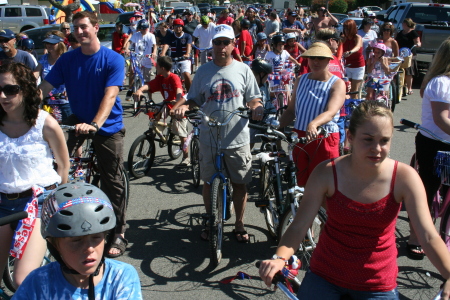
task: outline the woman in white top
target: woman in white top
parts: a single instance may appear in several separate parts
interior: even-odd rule
[[[428,129],[441,138],[445,140],[450,140],[450,55],[450,38],[447,38],[440,46],[423,81],[421,89],[422,103],[422,116],[421,120],[422,126]],[[434,159],[438,151],[450,151],[450,146],[443,143],[435,139],[426,133],[421,131],[416,136],[416,158],[419,165],[419,174],[424,184],[426,192],[429,207],[431,207],[432,200],[440,185],[440,178],[434,173]],[[410,258],[417,259],[422,259],[424,255],[422,249],[419,245],[415,234],[412,230],[408,244],[408,253]]]
[[[371,49],[370,46],[370,42],[371,42],[377,39],[377,33],[373,30],[370,28],[373,26],[374,22],[371,18],[366,18],[362,21],[360,29],[357,32],[358,35],[362,37],[363,47],[363,53],[362,51],[365,60],[367,60],[368,54],[367,52]]]
[[[66,183],[68,178],[69,158],[64,135],[56,120],[46,112],[38,108],[41,100],[34,75],[25,65],[18,63],[12,63],[0,66],[0,214],[0,218],[25,210],[29,211],[29,218],[17,224],[0,226],[0,270],[4,270],[14,233],[15,237],[14,247],[10,250],[15,252],[14,280],[18,287],[28,274],[33,270],[39,267],[45,254],[46,244],[40,233],[40,216],[41,206],[47,194],[61,183]],[[58,166],[58,172],[53,169],[53,155]],[[31,224],[35,220],[34,227],[26,224]],[[37,192],[39,189],[45,193]]]

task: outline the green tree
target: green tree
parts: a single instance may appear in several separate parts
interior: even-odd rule
[[[346,1],[344,0],[333,0],[329,2],[329,11],[333,13],[346,13],[348,8],[348,5]]]
[[[61,5],[61,3],[54,0],[48,0],[51,4],[53,6],[58,9],[59,9],[64,12],[66,16],[64,21],[67,22],[71,23],[72,21],[73,15],[73,11],[74,11],[80,8],[80,0],[74,0],[74,2],[70,4],[66,5]]]

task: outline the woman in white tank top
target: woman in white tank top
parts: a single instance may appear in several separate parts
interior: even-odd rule
[[[1,218],[25,210],[29,211],[29,218],[18,224],[0,227],[0,270],[3,270],[7,260],[13,235],[15,236],[14,246],[11,250],[15,253],[16,258],[14,271],[15,283],[19,286],[31,271],[39,267],[46,250],[46,244],[40,233],[40,208],[46,195],[60,183],[66,183],[68,179],[69,157],[64,135],[56,120],[46,112],[39,109],[40,99],[40,92],[37,87],[35,78],[31,70],[18,62],[0,66],[0,214]],[[57,173],[53,167],[53,155],[59,168]]]

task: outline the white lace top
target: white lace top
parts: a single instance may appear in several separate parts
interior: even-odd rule
[[[0,192],[5,193],[19,193],[27,190],[36,184],[44,187],[61,182],[61,178],[53,168],[53,156],[49,144],[43,139],[43,128],[46,117],[50,114],[41,110],[36,121],[36,125],[31,128],[26,134],[17,138],[10,138],[0,130]]]

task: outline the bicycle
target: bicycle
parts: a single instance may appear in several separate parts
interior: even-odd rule
[[[77,157],[75,153],[77,152],[78,145],[75,146],[73,151],[69,154],[70,158],[69,181],[83,181],[91,184],[101,188],[101,175],[97,163],[97,159],[95,151],[94,144],[92,141],[93,135],[89,134],[90,135],[86,135],[86,146],[81,157]],[[130,185],[129,187],[129,178],[127,172],[125,172],[124,168],[121,168],[120,175],[123,180],[124,190],[125,195],[126,207],[128,206]],[[63,130],[70,131],[74,131],[76,127],[67,125],[59,125]]]
[[[173,64],[171,72],[177,75],[180,79],[182,83],[183,91],[184,94],[188,93],[187,92],[185,85],[185,81],[182,73],[181,70],[179,62],[187,60],[189,60],[191,59],[183,56],[180,57],[172,58]]]
[[[292,69],[293,64],[289,62],[285,64],[285,69],[281,72],[274,73],[269,75],[267,80],[269,81],[269,91],[271,95],[273,94],[275,98],[273,101],[273,105],[277,111],[277,118],[281,117],[288,104],[290,94],[292,91],[295,78],[295,74]]]
[[[431,209],[431,214],[434,221],[438,218],[441,217],[439,228],[440,235],[450,251],[450,194],[449,190],[450,184],[450,152],[442,151],[438,151],[435,160],[436,173],[441,177],[441,186],[434,198]],[[401,119],[400,123],[409,127],[426,132],[438,140],[446,144],[450,144],[450,141],[443,140],[430,131],[419,124],[405,119]],[[418,171],[418,166],[414,153],[410,163]]]
[[[141,63],[145,55],[140,55],[134,52],[130,52],[131,72],[130,76],[130,80],[132,84],[130,82],[130,90],[132,90],[132,93],[136,93],[136,91],[142,87],[145,83],[144,77],[143,74],[143,67]],[[134,100],[133,107],[133,113],[136,113],[138,109],[138,102],[137,104]]]
[[[209,226],[209,235],[210,257],[211,255],[210,265],[215,267],[220,263],[222,256],[222,247],[224,224],[231,216],[233,211],[232,192],[232,187],[231,182],[224,173],[224,164],[223,157],[224,155],[221,148],[221,140],[220,131],[221,127],[227,126],[231,120],[236,115],[245,118],[249,117],[245,114],[248,109],[241,107],[229,113],[229,114],[224,122],[219,122],[217,119],[208,117],[204,112],[197,108],[191,111],[186,112],[185,115],[190,115],[194,113],[201,115],[208,126],[217,129],[216,149],[217,149],[215,156],[215,168],[217,172],[213,174],[208,184],[211,184],[211,195],[210,210],[207,216],[204,216],[205,224]]]
[[[273,124],[268,124],[265,126],[250,124],[249,127],[262,130],[266,133],[260,135],[264,142],[268,145],[265,150],[257,155],[260,162],[260,178],[261,186],[259,200],[254,204],[261,209],[264,214],[267,227],[272,237],[279,240],[293,220],[300,203],[303,196],[304,188],[298,187],[296,181],[296,169],[292,154],[294,147],[298,147],[297,143],[307,144],[308,143],[305,137],[301,138],[294,132],[288,137],[283,133],[273,129]],[[302,270],[305,271],[309,268],[309,263],[312,253],[317,246],[319,239],[320,233],[327,218],[325,209],[321,207],[311,226],[308,230],[305,238],[300,245],[297,254],[302,263]],[[289,160],[285,169],[281,168],[279,159],[280,155],[277,148],[277,140],[282,140],[288,144]],[[318,131],[326,138],[327,134],[323,128],[319,126]],[[283,196],[283,189],[282,185],[283,181],[287,183],[286,194]]]
[[[200,132],[199,125],[202,121],[194,116],[196,115],[186,115],[188,121],[192,124],[193,128],[191,132],[188,136],[186,142],[183,146],[183,150],[190,146],[191,175],[192,173],[194,187],[197,188],[200,184],[200,177],[199,154],[199,146],[200,148],[199,135]]]
[[[272,284],[278,287],[289,299],[294,300],[299,300],[296,296],[301,283],[296,277],[294,273],[290,271],[289,267],[292,267],[292,263],[290,259],[290,264],[277,273],[272,280]],[[257,261],[255,264],[256,268],[260,268],[261,261]]]
[[[145,106],[144,108],[140,107],[134,117],[137,117],[142,111],[148,116],[149,120],[148,129],[141,135],[135,139],[129,151],[128,158],[128,171],[136,178],[140,178],[148,174],[153,164],[155,156],[155,141],[159,143],[159,147],[162,148],[168,145],[168,153],[171,159],[174,160],[180,157],[182,153],[182,147],[180,138],[172,132],[171,126],[173,119],[167,125],[166,120],[168,111],[166,102],[155,104],[152,99],[148,99],[143,95],[139,101],[139,103],[144,100]],[[161,116],[163,116],[163,121],[158,121]]]
[[[403,95],[407,93],[405,92],[406,86],[404,85],[405,75],[405,69],[410,67],[412,62],[412,51],[415,46],[415,44],[411,49],[404,47],[400,49],[399,50],[399,55],[397,58],[402,61],[399,69],[398,72],[395,77],[396,87],[397,85],[397,102],[401,102]]]

